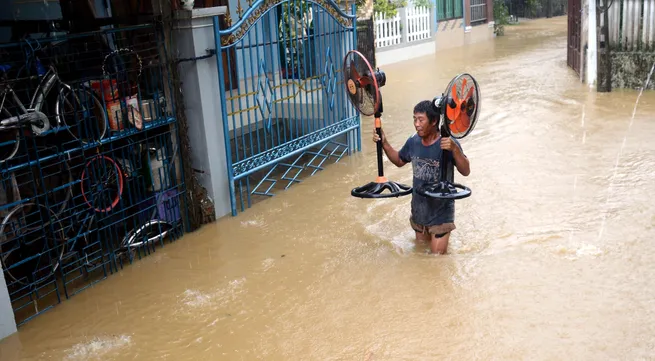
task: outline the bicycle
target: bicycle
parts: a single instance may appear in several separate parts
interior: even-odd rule
[[[58,217],[64,212],[72,195],[73,178],[69,163],[71,158],[69,153],[59,153],[52,147],[36,146],[36,150],[42,157],[37,161],[26,162],[7,171],[0,172],[0,192],[4,191],[6,204],[22,202],[36,202],[45,205],[55,212],[53,213]],[[4,212],[0,209],[0,216],[5,217]]]
[[[64,226],[63,211],[57,214],[50,208],[42,204],[28,200],[13,207],[0,223],[0,265],[12,283],[35,288],[51,280],[51,276],[58,270],[62,261],[70,258],[78,252],[78,240],[82,241],[82,249],[90,244],[87,236],[95,230],[93,223],[96,219],[97,214],[106,213],[117,207],[123,192],[123,174],[119,166],[112,158],[102,155],[97,155],[86,161],[79,180],[82,195],[82,203],[88,211],[78,211],[72,210],[69,225]],[[68,192],[72,192],[71,183],[63,185]],[[70,194],[67,194],[64,208],[71,199]],[[88,256],[84,254],[85,264],[90,265]],[[67,163],[65,169],[71,169]],[[41,258],[47,256],[46,262]]]
[[[3,65],[0,69],[4,84],[0,84],[0,164],[12,159],[19,151],[21,136],[21,130],[26,126],[30,127],[33,135],[40,136],[52,128],[65,128],[71,136],[85,144],[97,142],[104,138],[107,132],[107,119],[101,102],[92,90],[82,87],[74,89],[60,79],[53,65],[49,65],[47,69],[35,91],[28,106],[23,103],[7,80],[7,71],[11,69],[11,65]],[[74,121],[81,121],[89,119],[93,111],[97,122],[97,129],[89,129],[89,127],[78,127],[78,133],[89,131],[91,138],[87,140],[81,133],[79,138],[72,129],[81,124],[74,125]],[[46,98],[56,86],[57,97],[54,106],[54,126],[50,122],[47,112],[43,112]],[[71,117],[65,113],[66,106],[74,111],[81,110],[81,114],[76,114]],[[20,114],[12,116],[9,103],[13,103],[13,108]],[[90,107],[83,101],[91,102]],[[99,117],[98,112],[103,113]],[[72,95],[72,99],[67,98]]]
[[[126,256],[131,262],[134,258],[134,256],[139,248],[153,245],[156,241],[164,239],[168,234],[174,230],[175,225],[167,221],[159,219],[151,219],[139,227],[132,229],[124,236],[119,245],[116,255],[117,257]]]

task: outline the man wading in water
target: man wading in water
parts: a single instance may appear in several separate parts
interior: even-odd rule
[[[414,125],[417,132],[409,138],[398,153],[388,142],[382,131],[382,147],[389,160],[398,167],[402,167],[411,161],[413,170],[413,190],[411,204],[410,224],[416,233],[416,241],[421,243],[429,241],[432,253],[445,254],[447,251],[450,234],[456,227],[454,221],[455,211],[454,200],[426,198],[416,193],[416,189],[425,183],[434,183],[440,180],[440,162],[443,150],[449,151],[452,158],[447,174],[447,179],[453,182],[453,163],[457,168],[458,172],[467,177],[470,173],[470,163],[459,142],[453,138],[441,138],[438,127],[439,114],[435,110],[431,102],[426,100],[419,103],[414,107]],[[373,141],[377,142],[380,138],[374,130]]]

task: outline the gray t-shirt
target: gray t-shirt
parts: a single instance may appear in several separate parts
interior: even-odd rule
[[[415,134],[407,140],[405,144],[399,152],[400,159],[407,163],[411,162],[413,170],[413,191],[411,205],[412,220],[416,223],[423,226],[432,226],[454,222],[455,210],[454,200],[435,199],[423,197],[417,193],[417,189],[425,183],[434,183],[440,181],[440,163],[442,155],[441,142],[441,138],[433,144],[429,146],[423,145],[421,138]],[[446,180],[453,182],[454,170],[454,160],[450,152],[451,163],[447,170]],[[451,138],[458,147],[462,149],[460,144],[455,138]]]

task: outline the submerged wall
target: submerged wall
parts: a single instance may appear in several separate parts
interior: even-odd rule
[[[0,271],[0,340],[16,332],[17,329],[12,306],[10,300],[4,276],[4,272]]]
[[[640,89],[644,84],[652,67],[655,62],[655,53],[635,52],[611,52],[612,80],[612,89]],[[651,81],[646,89],[655,90],[655,81],[651,76]]]

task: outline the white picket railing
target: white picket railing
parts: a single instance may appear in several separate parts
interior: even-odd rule
[[[618,2],[616,0],[608,10],[609,34],[609,45],[619,51],[633,51],[639,49],[639,45],[651,47],[655,46],[655,0],[626,0]],[[601,24],[605,21],[601,17]]]
[[[430,38],[431,25],[430,18],[430,9],[425,7],[411,7],[406,9],[406,14],[408,29],[408,41],[410,42],[422,40]]]
[[[392,18],[386,18],[384,14],[379,13],[375,13],[374,20],[375,18],[375,35],[376,47],[379,48],[395,45],[401,43],[401,18],[398,13]]]
[[[409,43],[429,39],[432,34],[432,18],[433,14],[430,8],[418,7],[399,8],[394,18],[387,18],[383,13],[374,13],[375,28],[376,48],[382,48],[405,43]]]

